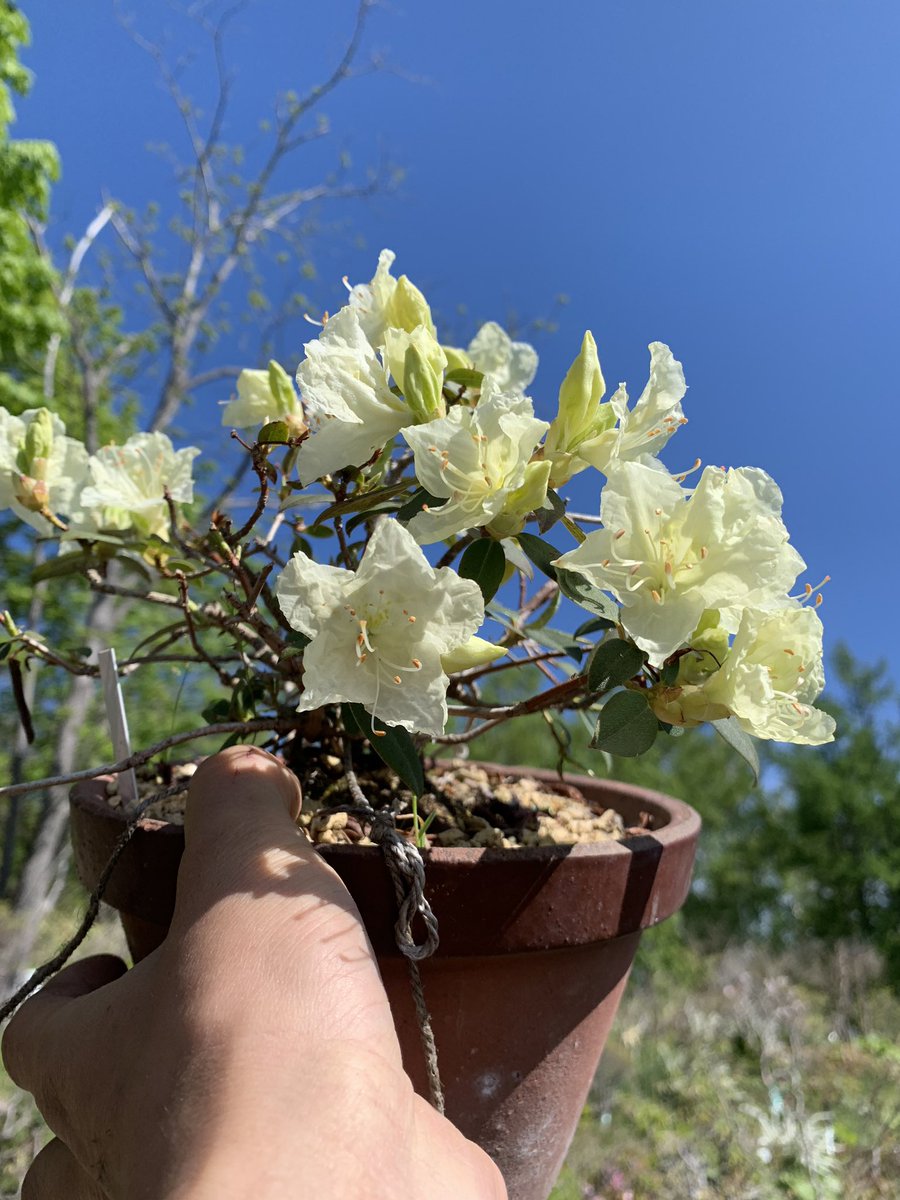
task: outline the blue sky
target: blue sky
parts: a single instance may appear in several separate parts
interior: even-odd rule
[[[663,455],[673,471],[694,461],[764,467],[785,491],[785,518],[814,582],[831,573],[822,614],[828,639],[844,638],[865,659],[888,658],[897,677],[900,657],[892,631],[900,584],[895,446],[897,383],[891,364],[900,333],[900,159],[896,150],[900,128],[900,8],[895,0],[561,0],[553,7],[530,0],[457,0],[426,4],[399,0],[374,10],[366,42],[392,69],[350,81],[325,106],[335,134],[297,162],[284,184],[304,181],[343,148],[359,165],[387,156],[407,169],[399,192],[327,213],[342,222],[312,254],[319,269],[316,300],[332,310],[341,300],[340,274],[366,280],[381,246],[390,246],[437,310],[462,328],[466,319],[543,316],[564,292],[558,332],[539,341],[542,365],[533,391],[540,416],[552,417],[558,385],[587,327],[594,331],[609,386],[625,379],[636,396],[647,378],[647,342],[666,341],[685,365],[689,422]],[[83,228],[98,207],[102,188],[134,205],[172,194],[170,167],[143,149],[148,142],[179,142],[179,122],[147,59],[118,27],[110,0],[25,0],[34,40],[25,58],[37,77],[31,97],[21,104],[16,135],[50,137],[61,149],[64,173],[54,199],[55,234]],[[233,21],[227,53],[237,78],[227,138],[248,144],[251,163],[265,141],[257,126],[279,89],[305,90],[338,55],[352,23],[352,1],[257,0]],[[201,44],[184,20],[161,3],[138,7],[138,28],[154,37],[167,27],[177,51]],[[185,86],[201,103],[209,97],[210,69],[200,56],[185,76]],[[299,348],[310,332],[299,325],[287,332]]]

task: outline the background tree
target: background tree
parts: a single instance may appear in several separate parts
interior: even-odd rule
[[[266,127],[266,141],[254,159],[222,138],[234,86],[227,62],[227,27],[245,5],[187,7],[214,67],[215,93],[202,112],[186,90],[185,63],[170,60],[166,49],[132,28],[131,37],[154,61],[175,106],[188,150],[175,167],[175,192],[134,212],[108,197],[81,236],[71,240],[60,268],[44,226],[53,158],[51,147],[23,158],[45,169],[20,169],[21,188],[8,190],[7,218],[18,232],[21,254],[16,270],[30,263],[43,285],[44,318],[32,317],[10,341],[9,384],[20,386],[19,405],[49,403],[92,451],[109,435],[128,436],[137,404],[148,414],[141,426],[154,432],[170,429],[196,397],[226,396],[241,367],[264,365],[269,342],[279,323],[313,305],[299,290],[273,304],[262,291],[263,261],[287,255],[292,265],[309,264],[321,205],[388,187],[393,174],[386,165],[353,172],[339,151],[332,168],[302,187],[281,187],[283,167],[331,131],[322,107],[329,95],[375,65],[363,62],[363,44],[372,0],[360,0],[342,53],[321,80],[278,97]],[[96,651],[114,645],[124,663],[148,631],[132,613],[128,594],[138,562],[112,561],[105,579],[95,578],[91,592],[67,578],[61,605],[58,563],[33,564],[51,582],[21,595],[7,591],[4,604],[27,629],[51,624],[54,638],[77,651],[84,668],[63,694],[42,685],[26,656],[19,703],[33,712],[38,772],[65,773],[106,751],[102,719],[97,712]],[[57,788],[51,795],[7,808],[2,881],[12,906],[12,932],[0,957],[0,979],[8,983],[28,957],[42,917],[52,906],[68,865],[66,790]],[[173,646],[170,674],[148,685],[166,689],[166,702],[146,705],[132,692],[134,741],[155,741],[158,712],[173,713],[171,733],[179,729],[178,694],[190,694],[191,648]],[[229,325],[232,308],[252,315],[255,347],[248,346],[241,362],[222,362],[216,340]],[[6,78],[21,90],[27,79],[15,56],[28,33],[24,18],[6,3]],[[5,745],[16,740],[5,774],[21,778],[26,742],[13,728],[15,706],[5,704]],[[216,496],[207,497],[209,510],[240,484],[240,468]]]

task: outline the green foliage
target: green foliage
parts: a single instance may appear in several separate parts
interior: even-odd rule
[[[491,600],[502,583],[506,567],[506,559],[500,543],[491,538],[479,538],[467,547],[460,560],[458,572],[461,577],[475,581],[481,590],[485,604]]]
[[[795,1198],[799,1200],[886,1200],[900,1192],[900,1065],[889,1056],[900,1031],[900,1003],[877,985],[877,966],[864,949],[846,945],[831,955],[817,944],[801,944],[780,960],[745,947],[714,956],[697,943],[683,943],[673,959],[673,940],[659,953],[665,926],[646,935],[638,957],[648,959],[643,972],[636,972],[622,1006],[561,1177],[550,1200],[604,1200],[664,1196],[717,1200],[727,1197]]]
[[[30,87],[30,74],[18,60],[19,48],[29,43],[29,28],[24,15],[7,0],[0,0],[0,293],[4,298],[0,311],[0,403],[14,412],[40,403],[40,373],[31,378],[26,365],[45,348],[49,337],[62,328],[53,292],[56,276],[52,267],[36,246],[28,224],[29,218],[39,222],[46,218],[51,183],[58,177],[59,165],[55,147],[47,141],[11,140],[8,128],[15,118],[12,93],[24,96]]]

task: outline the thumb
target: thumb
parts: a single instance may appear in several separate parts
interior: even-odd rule
[[[352,903],[337,876],[319,857],[296,825],[301,806],[301,793],[298,779],[273,756],[253,746],[233,746],[204,761],[191,779],[185,816],[185,853],[179,876],[176,922],[191,922],[225,898],[295,890],[286,886],[287,876],[297,876],[297,890],[316,893],[345,907]]]
[[[179,954],[199,974],[208,993],[216,996],[220,1014],[235,1007],[243,1021],[265,980],[267,1019],[277,1020],[279,1011],[295,1031],[304,1027],[320,1036],[323,1029],[342,1028],[344,1037],[378,1044],[383,1055],[399,1066],[400,1052],[387,999],[360,914],[343,882],[316,852],[295,823],[301,800],[298,780],[273,757],[253,747],[235,746],[206,760],[191,779],[185,817],[185,852],[179,875],[176,907],[170,935],[162,949],[177,964]]]
[[[191,779],[185,823],[186,842],[210,838],[218,841],[223,837],[243,837],[249,829],[258,827],[260,823],[279,825],[283,828],[296,821],[302,802],[299,780],[271,754],[254,746],[237,745],[222,751],[204,761]]]

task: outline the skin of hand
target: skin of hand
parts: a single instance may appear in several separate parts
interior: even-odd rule
[[[233,747],[205,761],[192,779],[186,814],[186,845],[170,934],[160,948],[130,970],[112,955],[84,959],[61,972],[13,1016],[3,1039],[3,1058],[12,1080],[31,1092],[55,1138],[38,1154],[23,1183],[22,1200],[438,1200],[506,1200],[506,1188],[493,1161],[415,1093],[404,1071],[388,1002],[359,913],[344,886],[295,827],[301,801],[298,782],[273,757],[253,747]]]

